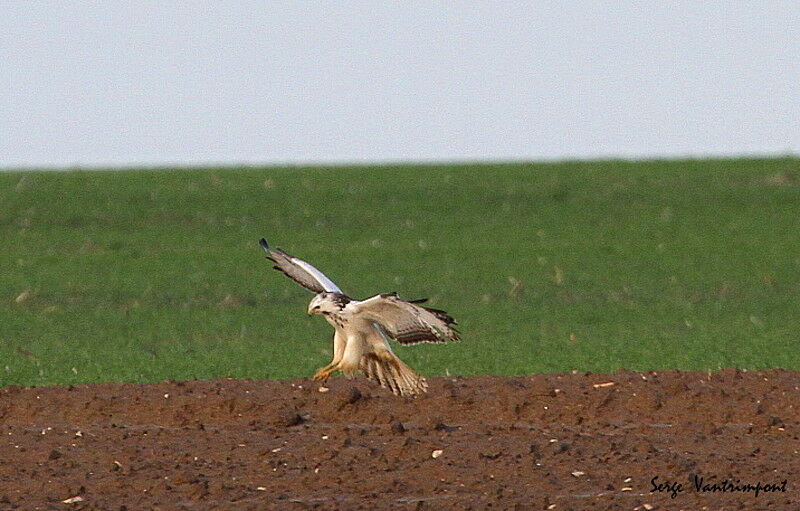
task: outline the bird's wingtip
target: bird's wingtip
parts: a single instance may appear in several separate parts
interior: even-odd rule
[[[268,244],[265,238],[261,238],[259,242],[259,244],[268,254],[270,251],[270,249]]]

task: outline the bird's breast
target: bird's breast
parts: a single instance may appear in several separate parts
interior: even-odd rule
[[[343,328],[347,322],[342,316],[337,314],[332,313],[328,313],[324,315],[326,319],[334,328]]]

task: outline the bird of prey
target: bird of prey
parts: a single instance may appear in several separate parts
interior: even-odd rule
[[[333,357],[330,363],[317,371],[312,379],[323,382],[337,369],[350,378],[360,371],[368,378],[400,396],[414,395],[426,392],[427,384],[424,378],[399,359],[394,353],[388,341],[392,339],[403,345],[411,345],[425,342],[440,343],[460,340],[458,331],[454,327],[455,321],[446,311],[421,306],[426,300],[401,300],[396,293],[379,294],[361,301],[350,298],[324,274],[306,261],[292,256],[277,248],[271,249],[263,237],[259,242],[276,269],[315,294],[308,307],[307,313],[323,315],[334,329],[333,344]]]

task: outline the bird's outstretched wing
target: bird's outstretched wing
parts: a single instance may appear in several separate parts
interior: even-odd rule
[[[414,302],[401,300],[395,293],[377,295],[354,305],[355,313],[361,314],[379,326],[388,337],[405,345],[427,342],[437,343],[461,340],[458,331],[454,328],[455,320],[446,312],[441,310],[419,306],[419,300]]]
[[[279,249],[271,249],[266,241],[263,237],[259,243],[268,255],[267,258],[275,263],[274,268],[280,271],[293,280],[304,287],[316,293],[331,292],[342,293],[342,291],[327,277],[323,273],[307,262],[301,259],[296,258]]]

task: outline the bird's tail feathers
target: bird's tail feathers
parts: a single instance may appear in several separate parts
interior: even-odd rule
[[[360,368],[366,377],[372,380],[396,394],[402,396],[418,395],[427,391],[428,385],[424,378],[404,363],[393,353],[386,351],[386,352],[366,354],[362,359]]]

